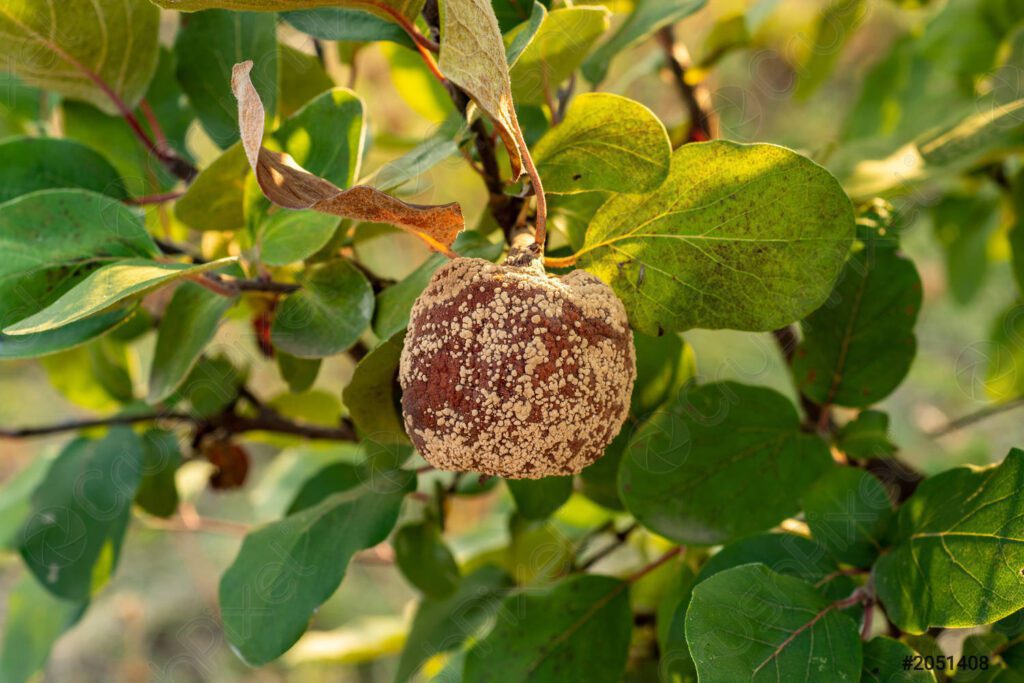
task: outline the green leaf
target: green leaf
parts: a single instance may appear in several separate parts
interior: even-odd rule
[[[995,401],[1000,402],[1010,401],[1024,395],[1024,327],[1024,306],[1014,304],[996,318],[993,324],[988,348],[984,350],[988,364],[984,383],[985,393]]]
[[[1013,220],[1007,236],[1010,247],[1013,274],[1017,284],[1018,292],[1024,293],[1024,172],[1018,172],[1013,178],[1010,189],[1010,194],[1012,205]]]
[[[282,351],[278,351],[275,356],[280,374],[288,385],[291,392],[298,393],[306,391],[312,387],[317,377],[321,364],[321,359],[306,359],[294,357]]]
[[[146,431],[141,437],[143,449],[141,456],[141,479],[135,497],[135,503],[148,513],[160,517],[167,518],[173,515],[177,509],[179,498],[176,486],[175,473],[183,461],[177,437],[172,431],[154,428]]]
[[[749,536],[727,545],[708,559],[696,576],[691,576],[679,600],[667,615],[667,631],[662,638],[664,650],[671,653],[674,658],[673,664],[696,679],[696,672],[686,642],[685,620],[693,586],[729,569],[756,562],[765,565],[774,572],[799,579],[815,586],[827,599],[836,600],[848,597],[855,587],[853,579],[840,573],[838,565],[821,544],[809,538],[788,533],[766,533]]]
[[[0,360],[35,358],[62,352],[76,347],[111,331],[138,317],[138,308],[126,307],[97,315],[57,329],[35,334],[11,336],[0,333]]]
[[[72,140],[52,138],[31,138],[19,137],[0,142],[0,158],[4,158],[4,165],[0,169],[0,202],[39,190],[62,188],[78,188],[104,194],[117,199],[124,199],[128,196],[122,179],[114,167],[101,155],[92,149]]]
[[[416,179],[447,158],[458,154],[460,145],[468,130],[464,123],[451,116],[439,128],[436,132],[402,156],[383,165],[368,178],[362,180],[360,184],[369,184],[383,192],[391,192]]]
[[[200,417],[211,416],[221,411],[237,397],[239,388],[244,379],[243,374],[225,357],[204,357],[199,359],[186,379],[179,388],[174,396],[168,399],[168,403],[172,403],[181,398],[187,399],[193,412]]]
[[[544,180],[544,190],[551,193],[573,193],[596,190],[630,193],[647,192],[656,189],[668,176],[672,153],[671,145],[663,124],[646,106],[627,98],[607,93],[584,93],[573,99],[562,122],[543,136],[534,149],[534,160]]]
[[[353,555],[384,540],[395,524],[405,494],[414,487],[415,475],[409,471],[403,476],[379,477],[356,489],[330,496],[317,505],[260,528],[247,535],[234,561],[223,575],[220,584],[220,608],[226,634],[235,651],[250,665],[257,666],[275,659],[291,647],[306,629],[310,618],[324,601],[332,595],[340,584]]]
[[[444,598],[424,598],[419,605],[401,655],[394,683],[404,683],[409,680],[426,660],[435,655],[457,649],[467,637],[475,633],[500,607],[500,602],[513,584],[506,573],[493,565],[486,565],[462,578],[454,594]]]
[[[99,381],[92,351],[87,345],[42,358],[40,363],[45,371],[50,384],[54,389],[71,403],[95,412],[105,413],[120,410],[122,402],[110,394],[104,383]]]
[[[892,502],[886,488],[876,477],[865,471],[846,467],[832,470],[817,481],[803,496],[802,503],[806,520],[814,538],[827,548],[832,555],[844,563],[859,567],[869,567],[883,548],[892,514]]]
[[[148,402],[156,404],[166,399],[184,382],[208,343],[212,340],[222,316],[235,303],[235,299],[219,295],[196,283],[184,282],[176,289],[162,317],[150,371]]]
[[[123,113],[105,90],[109,89],[130,110],[134,109],[144,94],[157,65],[160,12],[146,0],[64,0],[60,5],[59,22],[55,16],[56,8],[50,4],[30,1],[6,2],[0,5],[0,31],[5,37],[0,46],[0,53],[7,67],[28,84],[55,91],[68,98],[85,101],[112,115]]]
[[[271,116],[276,110],[278,79],[278,56],[276,38],[276,17],[272,14],[210,10],[185,17],[175,39],[174,51],[177,59],[177,74],[178,80],[195,109],[203,127],[212,140],[224,149],[240,140],[236,105],[231,88],[231,65],[249,58],[255,62],[253,82]],[[171,1],[170,6],[185,4]],[[200,3],[211,7],[217,3]]]
[[[522,171],[522,154],[519,144],[521,133],[515,111],[504,44],[491,3],[485,0],[447,0],[440,3],[441,45],[438,66],[444,76],[463,89],[492,121],[509,154],[512,180],[518,179]]]
[[[548,8],[543,4],[534,0],[531,12],[527,20],[522,25],[517,27],[506,35],[504,39],[506,44],[506,61],[510,66],[514,64],[533,40],[548,14]],[[499,16],[499,26],[501,21]]]
[[[869,11],[864,0],[841,0],[824,7],[818,16],[811,39],[803,38],[802,54],[795,69],[798,79],[794,95],[799,99],[806,99],[816,91],[831,75],[848,40],[864,22]]]
[[[687,638],[701,682],[828,680],[833,681],[858,681],[860,676],[862,660],[861,645],[857,624],[848,616],[841,613],[809,584],[801,580],[773,572],[762,564],[748,564],[721,572],[696,586],[686,617]]]
[[[341,219],[332,215],[309,211],[297,211],[281,209],[267,217],[261,226],[259,238],[261,260],[269,266],[282,266],[305,259],[316,253],[327,244],[337,229]]]
[[[573,491],[573,476],[565,477],[548,477],[532,480],[506,480],[506,484],[515,502],[519,514],[528,519],[545,519],[549,517],[559,508],[567,502]]]
[[[0,488],[0,549],[16,550],[19,542],[17,534],[30,510],[30,500],[34,491],[43,480],[53,460],[53,454],[44,452],[29,460],[27,464],[7,479]]]
[[[818,404],[863,407],[876,403],[891,393],[908,373],[917,348],[914,326],[922,302],[922,284],[914,264],[891,248],[876,244],[867,246],[853,255],[841,273],[836,287],[826,303],[802,322],[804,338],[796,350],[793,362],[793,373],[803,394]]]
[[[564,233],[571,249],[577,251],[581,249],[584,243],[586,231],[596,212],[609,198],[610,193],[594,191],[568,195],[552,195],[548,202],[550,219],[554,229],[559,230]]]
[[[935,683],[935,674],[929,671],[902,670],[902,662],[908,657],[918,655],[912,648],[900,641],[884,636],[878,636],[863,645],[863,667],[860,682],[865,683]]]
[[[244,149],[239,142],[224,151],[206,168],[201,171],[174,205],[175,216],[184,224],[195,230],[230,231],[244,227],[243,201],[245,181],[250,172]]]
[[[389,76],[401,100],[415,112],[429,121],[440,124],[458,115],[448,92],[426,65],[421,56],[416,52],[383,42],[378,47],[388,60]]]
[[[32,495],[32,510],[21,531],[20,552],[27,566],[41,583],[54,595],[71,600],[85,600],[99,591],[110,578],[117,564],[140,474],[139,461],[142,455],[142,443],[130,428],[115,427],[101,440],[80,438],[71,442],[51,465],[45,479]]]
[[[283,43],[279,43],[280,85],[278,112],[280,117],[290,117],[310,101],[333,88],[335,84],[316,54],[309,54]]]
[[[320,474],[329,465],[341,462],[353,465],[365,458],[365,450],[356,442],[309,442],[282,450],[268,465],[266,469],[250,489],[248,497],[253,507],[254,518],[263,521],[273,521],[302,508],[288,509],[300,489],[319,480]],[[309,507],[336,491],[329,491],[304,507]]]
[[[27,573],[7,592],[6,603],[5,628],[0,649],[0,678],[6,683],[24,683],[30,680],[44,665],[56,640],[67,630],[77,622],[86,608],[86,604],[62,600],[45,591],[33,577]]]
[[[396,532],[392,542],[398,567],[411,584],[428,596],[439,598],[452,594],[458,586],[460,578],[459,569],[451,552],[445,544],[436,524],[431,521],[404,525]]]
[[[342,187],[351,186],[358,174],[362,157],[365,132],[364,107],[358,95],[346,88],[337,87],[319,95],[283,122],[269,137],[267,144],[291,155],[296,162],[309,172]],[[273,111],[269,105],[266,111]]]
[[[1024,525],[1020,511],[1024,501],[1024,451],[1012,449],[1001,464],[983,468],[955,468],[925,480],[899,512],[894,544],[890,552],[879,559],[874,570],[877,592],[892,622],[908,633],[922,633],[932,626],[963,627],[992,623],[1024,606]]]
[[[424,5],[422,0],[335,0],[153,0],[156,4],[167,9],[189,12],[214,8],[237,11],[242,10],[272,12],[319,8],[324,7],[344,7],[361,9],[371,12],[385,19],[394,21],[394,12],[409,20],[415,20]]]
[[[993,235],[999,230],[1002,218],[1002,200],[998,192],[981,190],[969,195],[947,194],[931,210],[936,241],[943,247],[948,284],[952,299],[958,304],[969,304],[983,288],[989,268],[989,244]]]
[[[535,15],[536,4],[540,4],[547,10],[551,5],[551,0],[541,0],[533,5],[519,0],[492,0],[492,6],[502,34],[506,34],[525,21],[531,20]]]
[[[1024,142],[1024,98],[1004,104],[970,100],[962,104],[962,119],[952,124],[944,125],[923,134],[881,159],[866,159],[859,161],[845,177],[843,183],[852,198],[866,198],[875,196],[907,193],[920,184],[967,171],[1005,156]]]
[[[91,274],[43,310],[2,330],[7,334],[25,334],[42,332],[58,328],[101,312],[129,297],[140,295],[184,277],[197,275],[234,262],[236,258],[232,257],[204,264],[192,265],[176,263],[165,263],[141,259],[127,259],[102,267]]]
[[[0,325],[5,327],[49,305],[104,263],[117,258],[154,256],[157,252],[156,246],[134,213],[112,198],[81,190],[45,190],[25,195],[0,205],[0,251],[5,255],[0,261],[0,309],[4,313]]]
[[[727,545],[709,559],[701,568],[697,578],[698,584],[723,571],[752,563],[759,563],[776,573],[797,578],[816,587],[827,599],[836,600],[847,598],[856,586],[849,576],[840,574],[837,562],[827,551],[824,545],[813,539],[788,533],[764,532],[746,537]]]
[[[889,416],[884,412],[872,410],[864,410],[853,420],[849,422],[840,429],[836,435],[837,445],[848,457],[860,459],[884,458],[893,455],[898,448],[889,440]]]
[[[593,575],[577,575],[558,582],[549,587],[509,598],[503,605],[503,612],[517,617],[513,619],[499,619],[492,631],[468,652],[463,675],[465,683],[488,681],[549,683],[564,681],[567,671],[577,680],[599,683],[619,681],[624,672],[632,629],[627,583],[610,577]]]
[[[287,510],[288,515],[303,511],[318,504],[333,494],[351,490],[363,484],[367,479],[367,468],[361,463],[338,462],[322,468],[313,476],[308,478],[296,493]]]
[[[400,282],[385,289],[377,295],[373,325],[374,334],[380,339],[389,339],[407,327],[412,306],[429,281],[435,271],[449,260],[444,255],[434,254]],[[455,251],[465,257],[482,258],[493,261],[499,257],[504,249],[501,243],[493,243],[477,232],[468,231],[460,234],[453,245]]]
[[[510,68],[512,94],[516,102],[521,104],[528,103],[541,104],[546,102],[546,91],[551,94],[578,68],[597,39],[609,28],[609,12],[603,6],[589,7],[577,6],[553,10],[547,14],[533,38],[526,46]],[[505,39],[510,43],[514,42],[519,32],[528,29],[525,24],[511,31]]]
[[[281,12],[281,17],[298,30],[321,40],[364,42],[391,41],[413,49],[413,43],[406,32],[392,21],[379,18],[369,12],[356,9],[324,8]]]
[[[961,656],[968,659],[958,669],[951,679],[956,683],[972,682],[977,683],[987,683],[991,681],[997,681],[1004,683],[1021,680],[1019,675],[999,675],[1006,672],[1001,655],[1007,655],[1012,659],[1013,655],[1012,651],[1013,645],[1008,645],[1008,640],[1006,636],[997,632],[988,632],[969,635],[964,639],[961,650]],[[980,669],[978,664],[981,657],[987,658],[989,665],[988,670]],[[974,667],[969,666],[970,658],[976,658]]]
[[[294,356],[302,358],[321,358],[345,351],[352,346],[367,327],[372,316],[374,300],[372,287],[360,270],[346,260],[340,259],[308,267],[299,278],[302,289],[288,297],[277,309],[271,331],[273,345]]]
[[[352,420],[359,432],[379,443],[408,443],[400,408],[400,390],[397,378],[399,364],[405,333],[401,331],[394,336],[379,345],[358,362],[350,380],[342,392],[342,398]]]
[[[706,4],[706,0],[638,0],[633,11],[619,27],[615,33],[595,51],[583,64],[583,75],[592,83],[598,83],[604,79],[610,62],[619,53],[624,51],[643,40],[661,28],[679,21],[700,9]]]
[[[671,539],[695,545],[715,545],[771,527],[799,511],[798,497],[833,464],[825,443],[816,436],[801,432],[799,417],[790,401],[770,389],[725,382],[701,386],[682,394],[670,408],[658,412],[634,434],[619,472],[620,495],[628,510],[647,528]]]
[[[651,337],[638,333],[633,336],[636,362],[636,378],[634,382],[629,418],[618,435],[606,449],[604,456],[580,472],[581,493],[604,507],[619,510],[624,509],[620,499],[617,478],[622,457],[636,428],[656,410],[677,397],[685,385],[697,375],[695,360],[692,350],[679,335],[670,334],[659,337]]]
[[[643,195],[615,195],[595,214],[577,263],[610,284],[623,301],[635,329],[653,335],[664,330],[731,328],[756,331],[777,329],[812,312],[826,299],[847,255],[854,231],[852,206],[836,180],[820,166],[789,150],[769,145],[744,145],[720,141],[682,146],[673,155],[670,176],[655,192]]]

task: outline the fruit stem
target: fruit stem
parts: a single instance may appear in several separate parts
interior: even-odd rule
[[[520,149],[523,165],[529,177],[537,201],[534,239],[539,247],[539,256],[543,256],[546,239],[546,230],[547,208],[546,200],[541,179],[524,138],[522,131],[516,121],[515,132],[516,140]]]

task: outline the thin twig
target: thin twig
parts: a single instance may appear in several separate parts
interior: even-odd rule
[[[626,578],[626,583],[634,583],[669,561],[685,552],[686,546],[676,546],[657,559],[643,567]]]
[[[16,439],[43,436],[91,428],[133,424],[152,421],[194,422],[193,416],[182,413],[145,413],[133,415],[121,415],[102,418],[71,420],[35,427],[9,428],[0,428],[0,437]]]
[[[959,417],[936,429],[926,432],[926,436],[933,438],[939,438],[989,418],[1015,409],[1024,405],[1024,397],[1018,397],[1007,402],[983,408],[975,412]]]
[[[634,522],[624,529],[615,533],[615,538],[613,542],[598,551],[579,566],[579,571],[585,571],[601,560],[610,555],[624,545],[630,535],[639,527],[638,523]]]
[[[287,434],[320,440],[357,441],[354,427],[347,421],[331,427],[293,422],[273,410],[264,408],[257,417],[248,417],[229,412],[206,418],[183,413],[170,412],[164,413],[154,412],[131,415],[120,415],[97,418],[64,421],[44,426],[0,429],[0,437],[16,439],[50,435],[92,428],[134,424],[144,422],[166,421],[193,424],[205,432],[219,430],[234,434],[259,431]]]

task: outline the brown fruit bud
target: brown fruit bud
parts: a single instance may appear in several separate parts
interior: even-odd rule
[[[204,449],[204,454],[215,469],[211,474],[209,480],[211,487],[216,490],[224,490],[238,488],[242,486],[246,480],[249,468],[249,455],[242,447],[227,441],[218,441],[208,444]]]
[[[575,474],[599,458],[620,429],[628,413],[635,372],[635,353],[624,307],[609,287],[592,275],[578,270],[560,278],[545,274],[538,262],[528,266],[497,265],[481,259],[456,258],[438,270],[414,305],[402,355],[399,374],[406,428],[415,446],[427,461],[439,469],[480,472],[514,479]]]

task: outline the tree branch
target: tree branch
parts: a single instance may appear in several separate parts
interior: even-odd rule
[[[985,407],[975,412],[959,417],[940,427],[925,434],[932,438],[939,438],[989,418],[1015,409],[1024,405],[1024,397],[1019,397],[1004,403]]]
[[[99,418],[65,421],[44,426],[0,429],[0,438],[18,439],[50,435],[97,427],[104,427],[161,421],[192,424],[203,434],[219,429],[232,435],[256,431],[263,431],[300,436],[316,440],[357,441],[354,426],[346,420],[335,427],[312,425],[294,422],[271,409],[258,404],[258,414],[255,418],[239,415],[229,408],[226,412],[207,418],[176,412],[153,412],[134,415],[121,415]]]
[[[639,527],[639,523],[635,522],[624,529],[614,533],[615,538],[613,542],[598,551],[578,567],[578,571],[585,571],[601,560],[610,555],[624,545],[629,536]]]
[[[673,76],[673,81],[688,112],[691,123],[688,141],[693,142],[710,140],[718,136],[717,122],[711,108],[710,95],[703,85],[691,85],[686,78],[687,72],[692,66],[692,61],[686,47],[676,42],[671,25],[657,31],[656,37],[664,52],[667,65]]]

